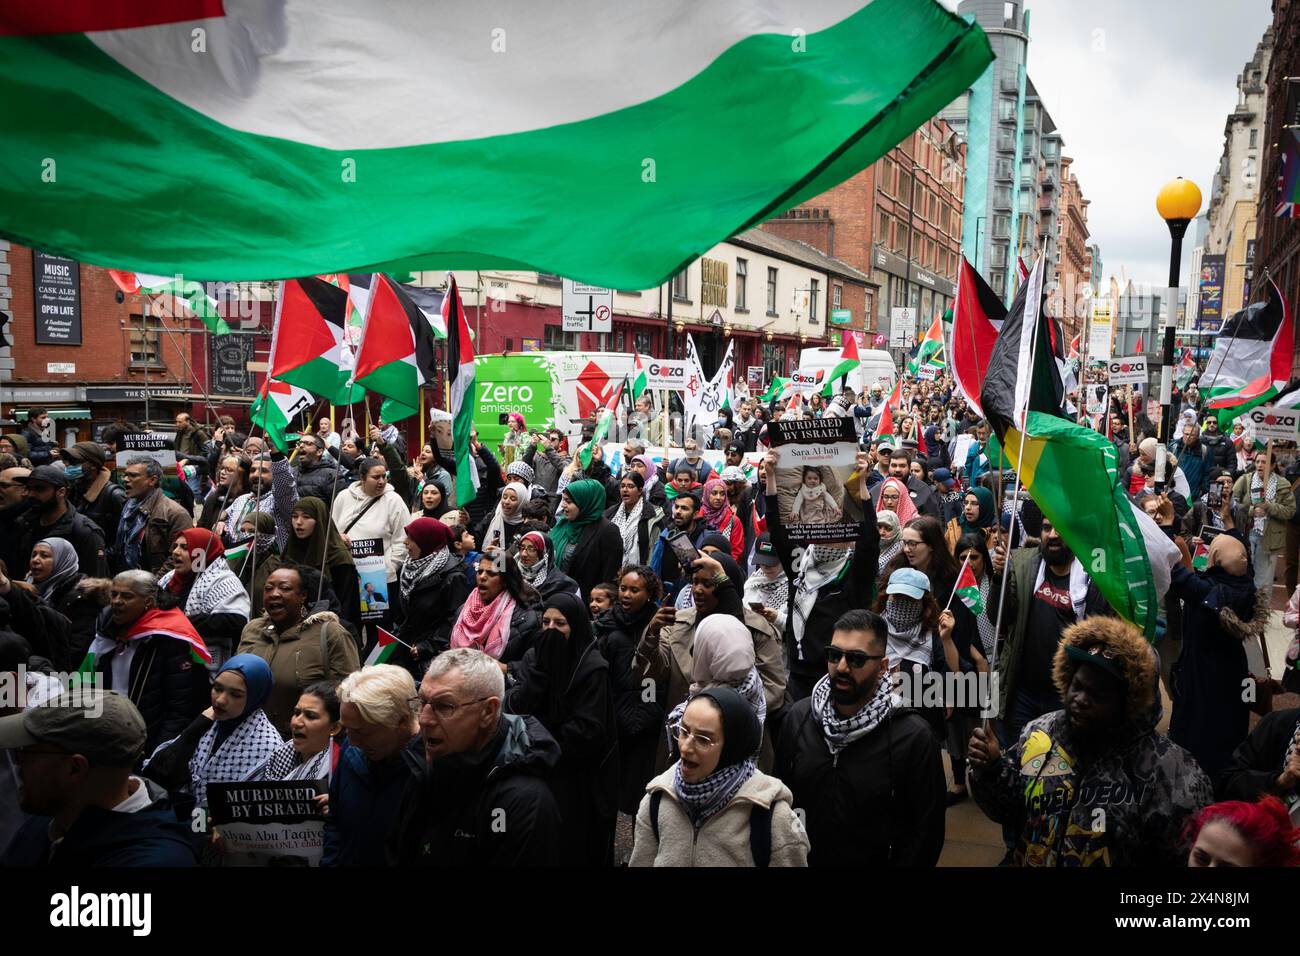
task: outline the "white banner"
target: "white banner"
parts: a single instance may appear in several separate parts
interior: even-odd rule
[[[1090,361],[1102,361],[1110,358],[1113,324],[1110,299],[1093,300],[1087,350]]]
[[[1147,360],[1144,356],[1111,359],[1107,364],[1108,378],[1110,387],[1122,385],[1139,385],[1146,386],[1148,382],[1149,372]]]

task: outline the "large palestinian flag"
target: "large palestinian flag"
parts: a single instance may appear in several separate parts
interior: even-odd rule
[[[442,309],[443,326],[449,331],[447,349],[448,381],[452,419],[453,444],[456,472],[456,503],[463,507],[476,498],[480,485],[477,467],[472,451],[473,415],[476,405],[475,355],[472,338],[455,277],[449,273],[447,290]]]
[[[963,256],[961,262],[952,328],[952,352],[949,365],[957,387],[969,406],[978,414],[983,415],[979,397],[983,388],[985,373],[998,336],[998,325],[1005,319],[1007,311],[1000,298]]]
[[[391,423],[417,414],[420,406],[419,389],[432,381],[436,372],[434,350],[435,334],[429,319],[398,283],[383,275],[377,275],[369,298],[366,317],[356,361],[355,380],[371,391],[386,397],[381,408],[381,421]]]
[[[651,0],[434,4],[415,0],[369,5],[350,0],[151,0],[134,3],[68,0],[5,4],[0,15],[0,77],[4,146],[0,153],[0,233],[96,265],[228,280],[252,280],[351,271],[402,273],[417,268],[535,268],[622,289],[652,288],[716,243],[824,191],[866,167],[965,91],[993,59],[985,34],[933,0],[720,0],[682,5]]]
[[[1221,427],[1226,427],[1231,420],[1259,405],[1266,404],[1285,386],[1290,377],[1294,346],[1294,329],[1290,309],[1274,281],[1269,278],[1267,301],[1253,304],[1238,312],[1222,326],[1215,340],[1214,349],[1199,382],[1199,390],[1207,400],[1207,407],[1217,410]]]
[[[363,390],[352,382],[356,356],[347,335],[347,315],[349,296],[345,289],[322,278],[309,277],[281,283],[274,323],[269,366],[269,376],[305,389],[334,404],[348,404],[363,394]]]
[[[188,311],[200,319],[213,335],[230,334],[229,326],[219,313],[216,301],[209,296],[203,286],[198,282],[186,280],[181,276],[163,276],[119,270],[108,270],[110,277],[123,293],[129,294],[170,296],[185,306]]]
[[[980,402],[1004,454],[1035,501],[1117,613],[1143,629],[1149,640],[1154,637],[1160,599],[1168,588],[1171,566],[1178,554],[1154,522],[1134,508],[1117,482],[1117,449],[1105,436],[1061,416],[1062,387],[1048,320],[1044,314],[1043,261],[1041,256],[1018,291],[989,361]]]

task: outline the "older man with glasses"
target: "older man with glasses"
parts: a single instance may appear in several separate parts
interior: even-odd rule
[[[792,789],[795,806],[804,809],[810,846],[809,865],[837,867],[928,867],[936,864],[944,842],[945,778],[938,743],[925,719],[913,710],[901,707],[892,691],[887,653],[888,625],[877,613],[855,608],[837,619],[826,653],[827,674],[815,686],[811,696],[795,703],[783,721],[774,773]]]
[[[553,865],[559,854],[560,816],[546,776],[559,760],[559,745],[534,717],[502,713],[505,678],[495,660],[474,648],[453,648],[433,660],[410,704],[417,709],[420,739],[402,754],[411,773],[388,845],[389,864],[452,867]]]

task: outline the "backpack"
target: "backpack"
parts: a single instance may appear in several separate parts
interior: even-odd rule
[[[756,867],[765,868],[769,867],[771,852],[771,828],[772,810],[770,806],[766,807],[753,805],[751,809],[749,833],[751,854]],[[651,793],[649,810],[652,831],[657,842],[659,838],[659,809],[664,793],[661,789]]]

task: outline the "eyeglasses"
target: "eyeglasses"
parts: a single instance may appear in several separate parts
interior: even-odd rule
[[[437,719],[441,721],[451,718],[460,708],[489,699],[488,697],[482,697],[459,703],[444,701],[437,702],[426,700],[420,694],[408,699],[408,705],[421,712],[425,707],[430,708]]]
[[[901,542],[903,548],[912,548],[920,546],[925,542],[921,541],[914,541],[905,539]]]
[[[1103,644],[1095,644],[1083,649],[1089,656],[1099,656],[1107,660],[1113,660],[1117,659],[1117,654],[1115,650]]]
[[[846,661],[851,669],[857,669],[863,667],[871,660],[883,660],[886,655],[872,655],[860,650],[845,650],[832,644],[826,647],[826,660],[831,664],[838,664],[842,659]]]
[[[687,730],[683,724],[678,722],[670,728],[674,737],[680,744],[693,739],[696,747],[706,750],[716,745],[717,741],[706,735]]]

